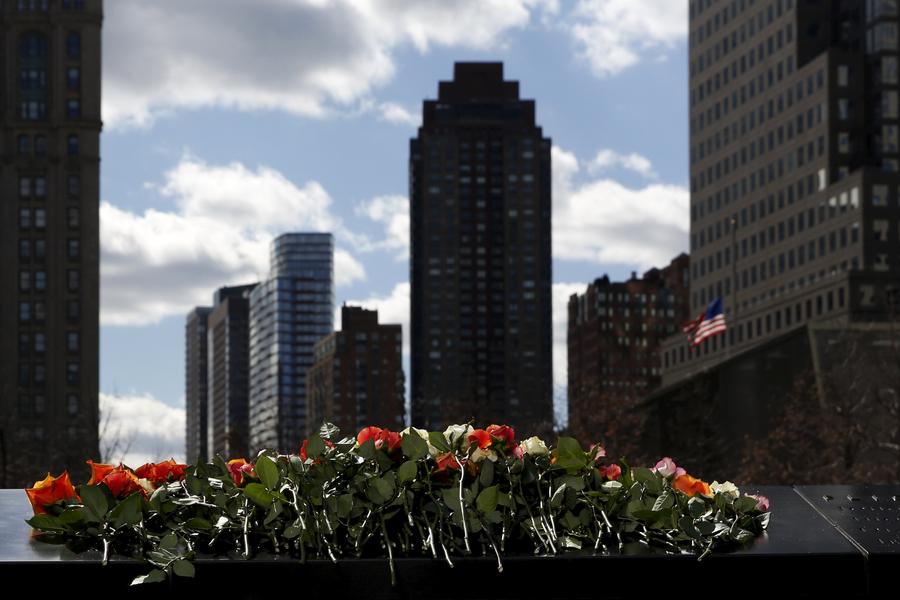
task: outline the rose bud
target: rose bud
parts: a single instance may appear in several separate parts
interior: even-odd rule
[[[47,513],[46,507],[51,505],[59,501],[74,499],[78,497],[66,470],[58,477],[52,477],[49,472],[44,480],[35,482],[34,486],[25,490],[28,498],[32,506],[35,515]]]

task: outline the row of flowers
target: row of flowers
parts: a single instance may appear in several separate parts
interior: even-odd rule
[[[91,478],[76,489],[67,473],[39,481],[26,491],[35,515],[28,523],[54,541],[78,540],[110,552],[146,559],[155,569],[135,582],[163,581],[168,574],[193,575],[191,560],[199,553],[239,553],[248,557],[259,551],[330,558],[387,555],[393,573],[393,555],[430,555],[452,564],[452,557],[484,550],[494,555],[501,570],[503,553],[555,553],[566,551],[622,552],[634,548],[704,554],[749,542],[767,526],[769,503],[766,497],[742,494],[733,482],[706,482],[692,476],[666,456],[651,468],[631,467],[623,460],[611,460],[599,443],[585,450],[575,439],[562,437],[553,448],[536,436],[518,441],[513,427],[495,424],[480,430],[468,425],[452,425],[442,432],[410,428],[400,432],[367,426],[353,438],[342,438],[335,427],[325,424],[319,433],[303,441],[295,455],[261,452],[253,462],[239,458],[189,466],[172,460],[131,467],[90,462]]]

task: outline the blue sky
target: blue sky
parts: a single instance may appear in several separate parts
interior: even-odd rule
[[[407,168],[409,138],[414,136],[423,99],[435,97],[438,80],[451,79],[454,60],[503,60],[506,78],[518,80],[523,97],[536,99],[538,121],[554,144],[554,260],[555,374],[557,385],[565,385],[565,298],[604,272],[619,278],[667,261],[687,246],[687,0],[485,0],[459,1],[196,0],[192,2],[119,0],[108,3],[104,31],[104,132],[102,137],[101,224],[102,266],[101,403],[133,440],[132,461],[183,453],[184,317],[193,305],[208,303],[215,287],[251,281],[265,275],[268,239],[284,230],[325,230],[337,233],[337,299],[380,309],[383,321],[408,323]]]

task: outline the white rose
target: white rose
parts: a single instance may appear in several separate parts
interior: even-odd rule
[[[473,427],[467,424],[465,425],[451,425],[444,431],[444,435],[452,446],[461,447],[463,442],[467,440],[469,435],[474,431]]]
[[[549,450],[545,443],[541,439],[536,436],[534,436],[525,440],[520,444],[525,453],[534,456],[545,455],[549,454]]]
[[[472,461],[477,464],[481,462],[486,458],[493,462],[497,461],[498,457],[495,451],[491,449],[484,449],[476,448],[476,450],[472,453],[471,458]]]
[[[720,493],[732,499],[737,499],[740,494],[737,486],[729,481],[722,483],[715,481],[709,486],[714,495]]]
[[[431,444],[428,432],[425,430],[413,427],[408,427],[402,431],[400,435],[410,435],[414,433],[418,435],[427,443],[428,447],[429,455],[433,457],[441,453],[438,449]]]

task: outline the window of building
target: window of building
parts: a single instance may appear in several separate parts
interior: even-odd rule
[[[70,352],[78,352],[80,345],[79,332],[67,332],[66,341],[67,339],[67,350]]]
[[[38,291],[46,291],[47,282],[46,271],[41,270],[39,271],[35,271],[34,276],[34,289]]]
[[[78,291],[80,286],[80,271],[73,269],[68,269],[67,272],[67,289],[70,291]]]
[[[17,139],[17,151],[18,155],[23,156],[27,156],[30,152],[30,137],[26,134],[20,134]]]
[[[67,224],[70,229],[77,229],[79,226],[79,209],[76,207],[69,207],[67,210]]]
[[[80,118],[81,114],[81,108],[80,99],[76,98],[71,98],[67,100],[67,116],[70,118]]]
[[[76,134],[70,134],[67,139],[67,154],[70,156],[75,156],[80,153],[79,140],[79,136]]]
[[[66,53],[69,59],[79,59],[81,55],[81,38],[78,32],[69,32],[66,38]]]
[[[72,91],[79,91],[80,87],[80,67],[68,67],[66,72],[67,74],[67,88]]]
[[[21,208],[19,214],[19,228],[22,230],[29,230],[31,227],[31,218],[32,214],[30,208]]]
[[[80,240],[76,239],[69,239],[67,242],[67,257],[71,260],[77,260],[80,255]]]
[[[34,241],[34,257],[36,261],[42,261],[46,256],[46,240],[42,239],[38,239]]]
[[[74,394],[67,394],[67,411],[70,416],[74,416],[78,414],[79,410],[79,405],[78,396]]]
[[[69,197],[73,198],[77,198],[80,194],[81,187],[81,183],[80,176],[76,174],[70,174],[67,178],[67,192]]]
[[[80,374],[79,363],[75,362],[69,362],[67,365],[67,373],[66,378],[67,384],[74,385],[78,385],[80,378]]]
[[[34,226],[36,230],[41,230],[45,229],[47,224],[46,217],[46,209],[40,208],[34,209]]]

